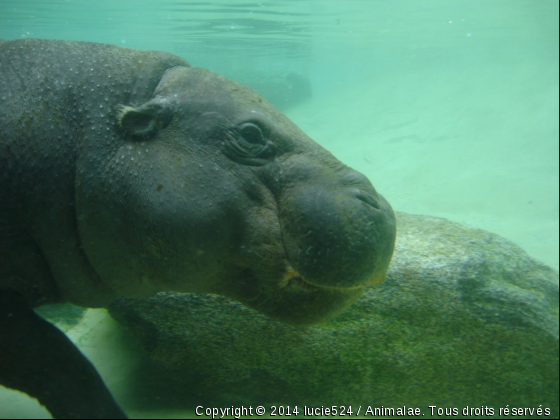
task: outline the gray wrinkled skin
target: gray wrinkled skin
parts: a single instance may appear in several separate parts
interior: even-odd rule
[[[90,307],[106,306],[118,296],[147,297],[160,291],[209,292],[232,297],[270,316],[292,324],[313,324],[339,313],[360,296],[364,286],[382,281],[389,265],[395,238],[395,219],[391,207],[364,176],[339,162],[254,91],[202,68],[194,68],[177,56],[161,52],[132,50],[101,44],[25,39],[0,44],[0,286],[16,289],[33,305],[66,301]]]

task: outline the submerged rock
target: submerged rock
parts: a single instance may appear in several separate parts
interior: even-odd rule
[[[497,416],[500,407],[550,408],[552,415],[558,414],[558,273],[533,259],[511,242],[487,231],[468,228],[441,218],[398,214],[399,230],[394,258],[386,280],[380,286],[367,289],[362,298],[344,313],[327,323],[307,328],[291,327],[273,321],[241,304],[213,295],[190,295],[166,293],[144,300],[121,299],[111,307],[111,315],[132,330],[155,361],[171,375],[203,395],[222,395],[230,401],[255,404],[276,403],[315,406],[350,405],[396,407],[405,405],[419,408],[429,418],[431,405],[442,408],[491,407]]]
[[[63,304],[57,304],[45,305],[34,310],[41,316],[57,326],[61,331],[67,332],[81,321],[83,318],[87,309],[82,307],[67,303]]]

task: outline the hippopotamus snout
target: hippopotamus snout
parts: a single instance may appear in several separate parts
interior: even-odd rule
[[[311,286],[331,288],[352,288],[375,284],[381,282],[386,274],[393,250],[395,237],[395,221],[394,214],[389,204],[374,188],[370,182],[363,174],[344,166],[329,177],[321,176],[320,180],[293,186],[284,196],[282,208],[287,208],[283,218],[283,236],[287,254],[290,262],[301,277],[297,278]]]

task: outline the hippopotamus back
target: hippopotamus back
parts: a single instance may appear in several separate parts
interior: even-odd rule
[[[12,241],[17,241],[17,247],[11,241],[5,250],[0,240],[0,263],[8,273],[8,267],[16,265],[12,271],[21,272],[18,255],[33,255],[25,266],[35,280],[32,286],[22,285],[33,304],[43,304],[62,300],[90,306],[103,306],[113,297],[89,268],[78,246],[80,242],[75,223],[75,180],[79,169],[80,150],[89,149],[88,160],[101,162],[106,155],[114,152],[120,143],[115,115],[120,104],[141,104],[149,100],[166,70],[176,66],[191,67],[185,60],[170,53],[127,49],[105,44],[31,39],[0,43],[0,198],[0,228],[12,232]]]

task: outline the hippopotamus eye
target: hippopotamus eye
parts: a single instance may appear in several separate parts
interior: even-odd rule
[[[224,147],[224,151],[228,157],[240,163],[257,166],[266,164],[274,155],[274,145],[267,137],[261,125],[253,122],[245,122],[232,128],[226,132],[227,141],[223,143]]]
[[[240,134],[243,139],[248,143],[255,145],[264,145],[266,142],[263,134],[260,128],[256,124],[252,123],[245,123],[239,127]]]

